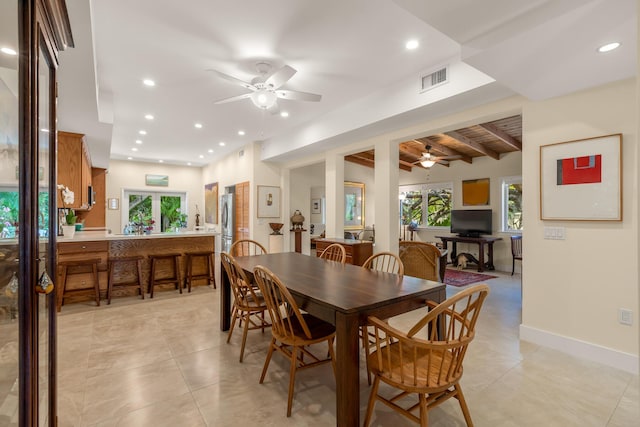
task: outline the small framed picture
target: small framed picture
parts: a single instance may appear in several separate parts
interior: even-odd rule
[[[311,200],[311,213],[314,214],[321,214],[321,200],[320,198],[316,198]]]
[[[109,198],[108,201],[108,209],[113,210],[118,210],[119,208],[119,199],[117,198]]]

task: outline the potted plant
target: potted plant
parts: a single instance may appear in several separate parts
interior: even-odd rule
[[[66,210],[65,217],[65,224],[61,224],[64,236],[70,238],[74,237],[75,231],[75,226],[77,219],[75,212],[72,208],[67,208],[67,205],[70,205],[74,203],[74,192],[64,185],[58,184],[57,188],[61,190],[62,200],[63,206]]]

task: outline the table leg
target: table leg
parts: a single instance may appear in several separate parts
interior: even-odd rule
[[[359,357],[360,353],[359,338],[359,324],[357,315],[347,315],[340,313],[336,313],[336,402],[337,426],[359,426],[359,408],[360,404],[359,373]]]
[[[453,265],[455,266],[457,263],[456,264],[457,250],[457,242],[453,241],[455,242],[452,242],[452,247],[451,260]],[[446,250],[446,247],[445,248]]]
[[[495,268],[493,262],[493,242],[489,242],[491,243],[488,243],[488,269],[491,270],[495,270]]]
[[[220,265],[221,278],[221,282],[222,282],[220,287],[221,291],[220,300],[220,328],[222,331],[226,331],[230,329],[231,309],[231,294],[230,283],[225,269]]]
[[[484,243],[480,242],[478,243],[479,247],[479,263],[477,271],[479,272],[483,272],[484,270],[484,266],[485,262],[484,258]]]

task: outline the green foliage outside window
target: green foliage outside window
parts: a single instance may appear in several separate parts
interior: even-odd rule
[[[187,228],[187,215],[182,213],[181,198],[178,196],[161,196],[161,225],[162,231],[178,228]]]
[[[17,191],[4,191],[0,193],[0,235],[7,237],[15,237],[15,228],[18,227],[19,209],[19,195]],[[49,192],[40,192],[38,196],[38,209],[39,213],[38,220],[39,236],[44,237],[48,236],[49,224]]]
[[[508,185],[507,192],[508,190],[508,199],[507,222],[508,230],[523,230],[522,205],[522,183],[513,183]]]

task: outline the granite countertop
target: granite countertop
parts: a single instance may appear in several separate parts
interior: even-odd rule
[[[70,238],[62,236],[58,236],[57,243],[88,241],[119,240],[152,239],[157,239],[183,237],[191,237],[216,236],[220,234],[219,232],[203,231],[192,231],[174,232],[137,235],[113,234],[103,231],[76,231],[74,237]]]

